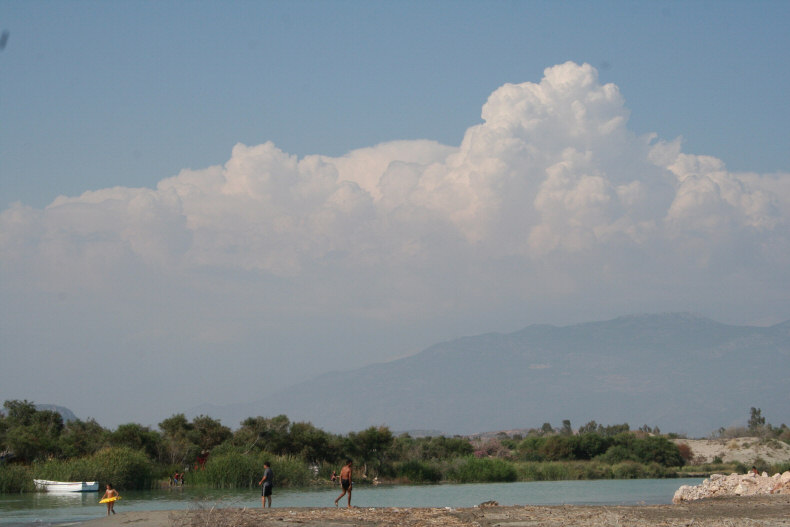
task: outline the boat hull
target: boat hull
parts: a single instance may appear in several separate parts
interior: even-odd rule
[[[41,491],[52,492],[93,492],[98,491],[99,485],[99,481],[75,482],[65,482],[33,479],[37,489]]]

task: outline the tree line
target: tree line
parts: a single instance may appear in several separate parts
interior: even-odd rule
[[[57,411],[39,409],[30,401],[6,400],[0,413],[0,492],[30,490],[32,478],[68,480],[100,480],[129,488],[148,488],[176,472],[187,473],[186,483],[220,487],[249,487],[258,480],[263,460],[273,457],[279,463],[278,480],[283,485],[304,485],[328,481],[332,471],[346,459],[353,459],[361,472],[361,482],[379,480],[417,483],[447,481],[498,481],[671,476],[694,455],[682,449],[656,428],[645,426],[632,431],[628,424],[604,425],[591,421],[575,430],[567,419],[557,429],[548,423],[519,435],[500,434],[488,437],[412,437],[407,434],[394,435],[385,425],[343,435],[326,432],[307,422],[293,422],[286,416],[246,418],[235,431],[204,414],[190,420],[178,413],[160,422],[157,429],[134,423],[123,424],[109,431],[92,419],[64,421]],[[752,420],[759,425],[760,415],[753,410]]]

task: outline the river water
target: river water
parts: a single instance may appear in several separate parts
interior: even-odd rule
[[[370,487],[358,486],[353,491],[352,505],[362,507],[469,507],[494,499],[501,505],[606,505],[669,504],[676,490],[682,485],[698,485],[703,481],[700,477],[679,479],[605,480],[583,481],[527,482],[480,484],[407,485]],[[3,527],[63,525],[73,525],[106,515],[106,506],[98,504],[100,493],[31,493],[27,494],[0,495],[0,523]],[[122,492],[122,500],[116,503],[116,512],[148,510],[180,510],[203,507],[242,507],[255,508],[261,506],[259,490],[221,490],[184,488]],[[274,489],[273,507],[310,507],[333,506],[333,500],[340,493],[337,487],[322,489]]]

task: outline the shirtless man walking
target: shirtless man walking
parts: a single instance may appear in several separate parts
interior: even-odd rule
[[[346,460],[346,465],[341,469],[340,480],[343,491],[334,501],[336,508],[338,505],[338,501],[347,493],[348,497],[347,500],[348,508],[351,508],[352,480],[352,460]]]

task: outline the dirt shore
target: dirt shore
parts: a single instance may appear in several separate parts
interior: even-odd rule
[[[678,445],[685,444],[690,448],[696,463],[711,463],[718,457],[725,463],[734,462],[740,462],[750,466],[760,460],[772,464],[782,463],[790,460],[790,445],[781,441],[773,440],[762,441],[758,438],[752,437],[740,437],[725,439],[678,439],[672,440]]]
[[[132,526],[161,527],[193,527],[209,525],[213,527],[280,527],[297,524],[301,527],[424,527],[432,526],[468,527],[593,527],[616,526],[642,527],[653,526],[684,526],[707,527],[738,526],[761,527],[790,526],[790,495],[780,495],[701,500],[681,505],[604,506],[517,506],[450,509],[436,508],[316,508],[226,509],[175,511],[127,512],[111,517],[84,522],[83,527],[109,527]]]

